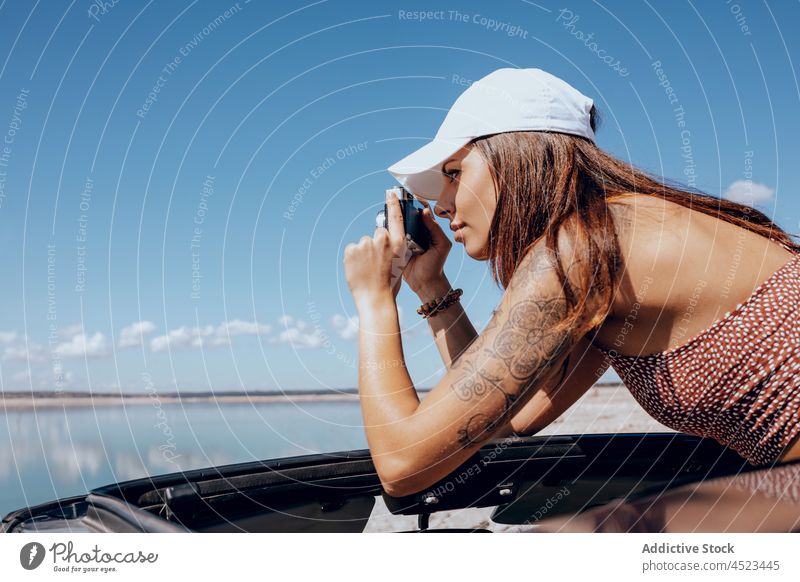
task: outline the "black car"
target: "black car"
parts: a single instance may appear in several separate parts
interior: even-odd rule
[[[516,437],[491,440],[452,474],[425,490],[409,496],[392,498],[383,491],[368,450],[298,456],[181,472],[111,484],[80,495],[14,511],[3,518],[1,532],[363,532],[380,502],[387,508],[384,530],[423,533],[442,531],[489,532],[497,531],[776,532],[800,532],[800,462],[755,467],[715,441],[679,433],[629,433]],[[431,516],[483,507],[489,514],[488,521],[473,527],[429,527]]]

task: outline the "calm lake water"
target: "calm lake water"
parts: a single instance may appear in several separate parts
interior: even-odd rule
[[[94,487],[130,479],[204,467],[280,457],[367,448],[359,402],[254,403],[230,404],[202,403],[163,403],[159,408],[147,404],[72,408],[40,408],[36,410],[10,410],[0,418],[0,517],[18,508],[85,492]]]

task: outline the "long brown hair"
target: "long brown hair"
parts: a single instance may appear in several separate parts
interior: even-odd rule
[[[527,249],[544,238],[547,248],[555,254],[557,271],[569,305],[569,312],[562,324],[573,325],[587,308],[588,292],[576,292],[566,275],[557,245],[557,235],[562,226],[569,227],[574,236],[576,264],[581,288],[597,290],[603,307],[587,324],[586,331],[601,323],[610,308],[619,275],[620,249],[608,203],[615,198],[635,193],[658,197],[728,222],[799,251],[800,246],[762,212],[745,205],[710,195],[670,180],[652,175],[601,150],[591,140],[569,134],[541,131],[521,131],[495,134],[474,140],[475,147],[488,164],[498,193],[496,210],[490,227],[488,253],[491,274],[496,284],[505,289]],[[591,126],[595,132],[600,118],[594,105],[591,110]]]

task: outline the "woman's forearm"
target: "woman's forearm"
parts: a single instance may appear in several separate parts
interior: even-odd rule
[[[397,309],[393,297],[389,294],[357,303],[359,314],[359,393],[366,435],[374,463],[380,475],[385,476],[397,473],[402,466],[404,421],[411,417],[418,407],[420,402],[404,361]]]
[[[436,344],[445,366],[449,369],[456,358],[461,353],[477,338],[478,334],[458,300],[448,308],[435,316],[428,318],[428,322],[434,336]],[[420,300],[424,303],[445,295],[451,287],[446,277],[437,283],[421,290],[418,294]],[[496,433],[495,438],[503,438],[515,434],[512,424],[508,422]]]
[[[462,352],[477,338],[478,334],[463,308],[460,301],[457,301],[446,309],[427,319],[429,325],[445,367],[449,369],[455,359]],[[423,288],[417,293],[422,303],[444,296],[452,287],[445,276],[439,281]]]

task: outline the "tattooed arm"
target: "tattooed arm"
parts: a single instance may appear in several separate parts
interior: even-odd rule
[[[458,357],[440,382],[410,414],[400,414],[379,426],[365,422],[371,452],[385,489],[389,494],[398,496],[420,491],[449,474],[498,433],[538,390],[554,380],[559,383],[565,370],[565,361],[579,339],[571,329],[558,330],[555,326],[566,314],[567,306],[551,253],[540,247],[532,250],[523,258],[487,327]]]
[[[542,385],[531,398],[493,438],[503,438],[511,435],[526,436],[536,434],[556,420],[593,386],[609,367],[609,360],[603,353],[593,346],[588,338],[584,337],[576,345],[567,357],[563,378],[553,378]]]

